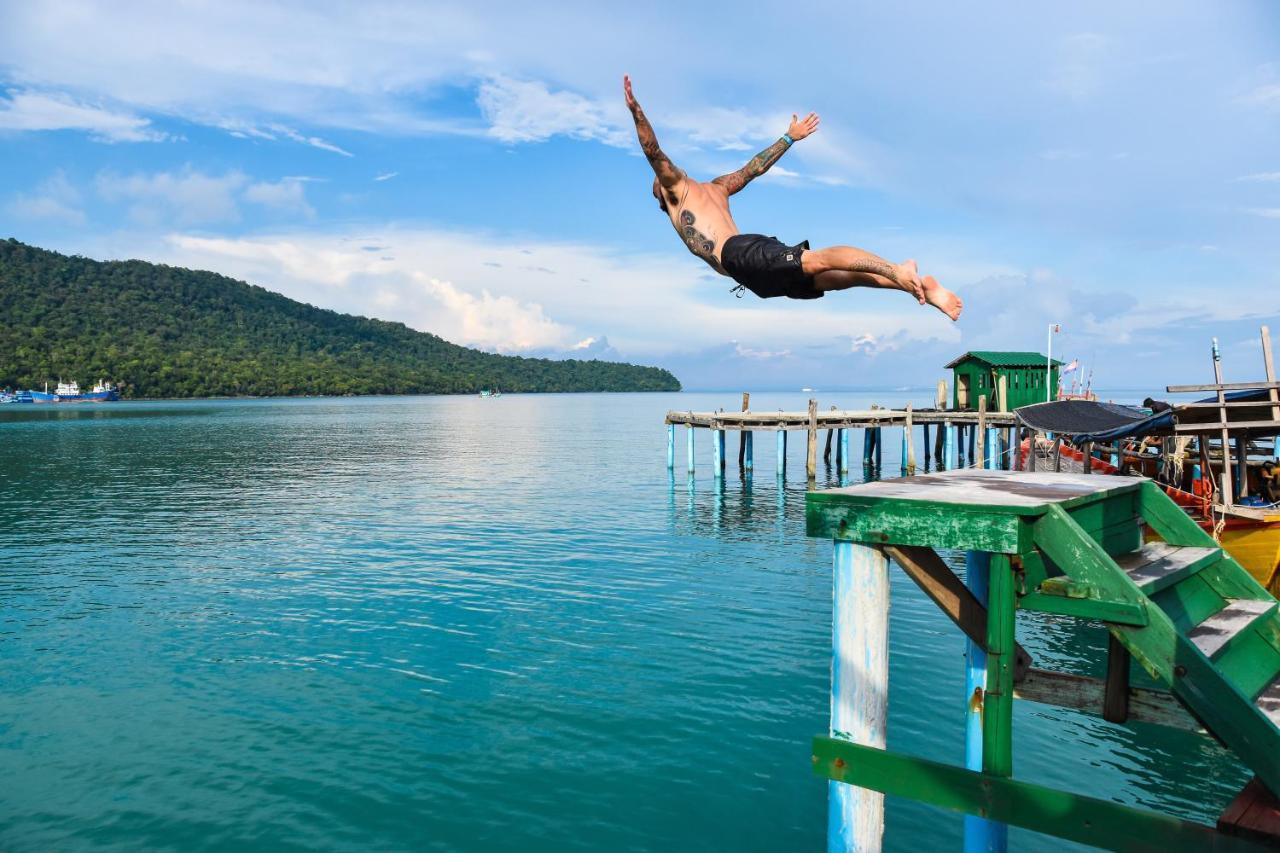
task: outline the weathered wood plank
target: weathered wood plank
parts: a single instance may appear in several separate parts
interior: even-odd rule
[[[1221,653],[1257,620],[1275,611],[1277,605],[1275,600],[1260,600],[1236,599],[1228,601],[1227,606],[1200,623],[1188,633],[1188,639],[1207,657],[1213,658]]]
[[[1076,710],[1103,717],[1107,684],[1102,679],[1076,674],[1032,668],[1014,689],[1014,698]],[[1154,724],[1204,734],[1205,730],[1184,708],[1174,695],[1164,690],[1128,687],[1128,721]]]
[[[1203,385],[1187,385],[1167,386],[1167,392],[1173,393],[1201,392],[1223,390],[1223,391],[1265,389],[1275,388],[1280,389],[1280,382],[1271,381],[1253,382],[1219,383]]]
[[[1116,557],[1116,561],[1134,583],[1147,594],[1151,595],[1193,574],[1213,561],[1221,558],[1221,549],[1171,545],[1165,542],[1153,542],[1142,546],[1138,551]]]

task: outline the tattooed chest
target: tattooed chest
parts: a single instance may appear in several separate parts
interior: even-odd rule
[[[686,245],[692,253],[718,267],[718,261],[715,255],[715,242],[713,238],[703,233],[698,224],[695,216],[690,210],[682,210],[679,215],[677,229]]]

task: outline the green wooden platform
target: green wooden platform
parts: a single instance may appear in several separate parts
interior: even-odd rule
[[[986,643],[987,661],[982,773],[949,767],[946,794],[901,788],[902,773],[914,766],[918,779],[941,778],[933,766],[907,755],[854,767],[867,748],[819,738],[815,743],[815,771],[828,777],[1026,826],[1032,829],[1108,847],[1107,838],[1142,837],[1142,815],[1162,848],[1204,849],[1206,837],[1223,849],[1242,849],[1252,842],[1169,816],[1135,810],[1108,809],[1076,794],[1017,783],[994,783],[1012,775],[1013,753],[1011,711],[1018,665],[1013,628],[1017,609],[1063,614],[1102,623],[1112,636],[1112,665],[1104,688],[1107,717],[1122,722],[1127,716],[1129,655],[1210,733],[1239,757],[1272,792],[1280,791],[1280,617],[1275,600],[1155,485],[1145,479],[970,469],[877,482],[809,494],[806,509],[808,535],[882,548],[972,637]],[[963,586],[931,549],[990,552],[990,603],[985,609],[965,597]],[[1033,798],[1039,809],[992,807],[992,796]],[[1143,523],[1149,525],[1164,542],[1143,544]]]

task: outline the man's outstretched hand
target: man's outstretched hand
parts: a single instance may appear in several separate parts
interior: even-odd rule
[[[786,134],[797,141],[811,135],[818,127],[821,118],[815,113],[811,112],[804,119],[800,119],[794,113]],[[625,83],[629,99],[631,98],[629,80]]]
[[[633,111],[639,106],[633,94],[631,81],[628,75],[624,75],[623,81],[625,101],[628,108]]]

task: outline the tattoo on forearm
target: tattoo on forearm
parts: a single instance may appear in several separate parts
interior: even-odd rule
[[[653,129],[642,110],[637,104],[633,110],[633,117],[642,150],[653,168],[660,176],[668,172],[675,173],[677,170],[673,163],[661,149]]]
[[[743,168],[716,179],[731,195],[742,189],[749,182],[767,171],[785,152],[789,146],[784,140],[781,139],[760,152],[747,163]]]

